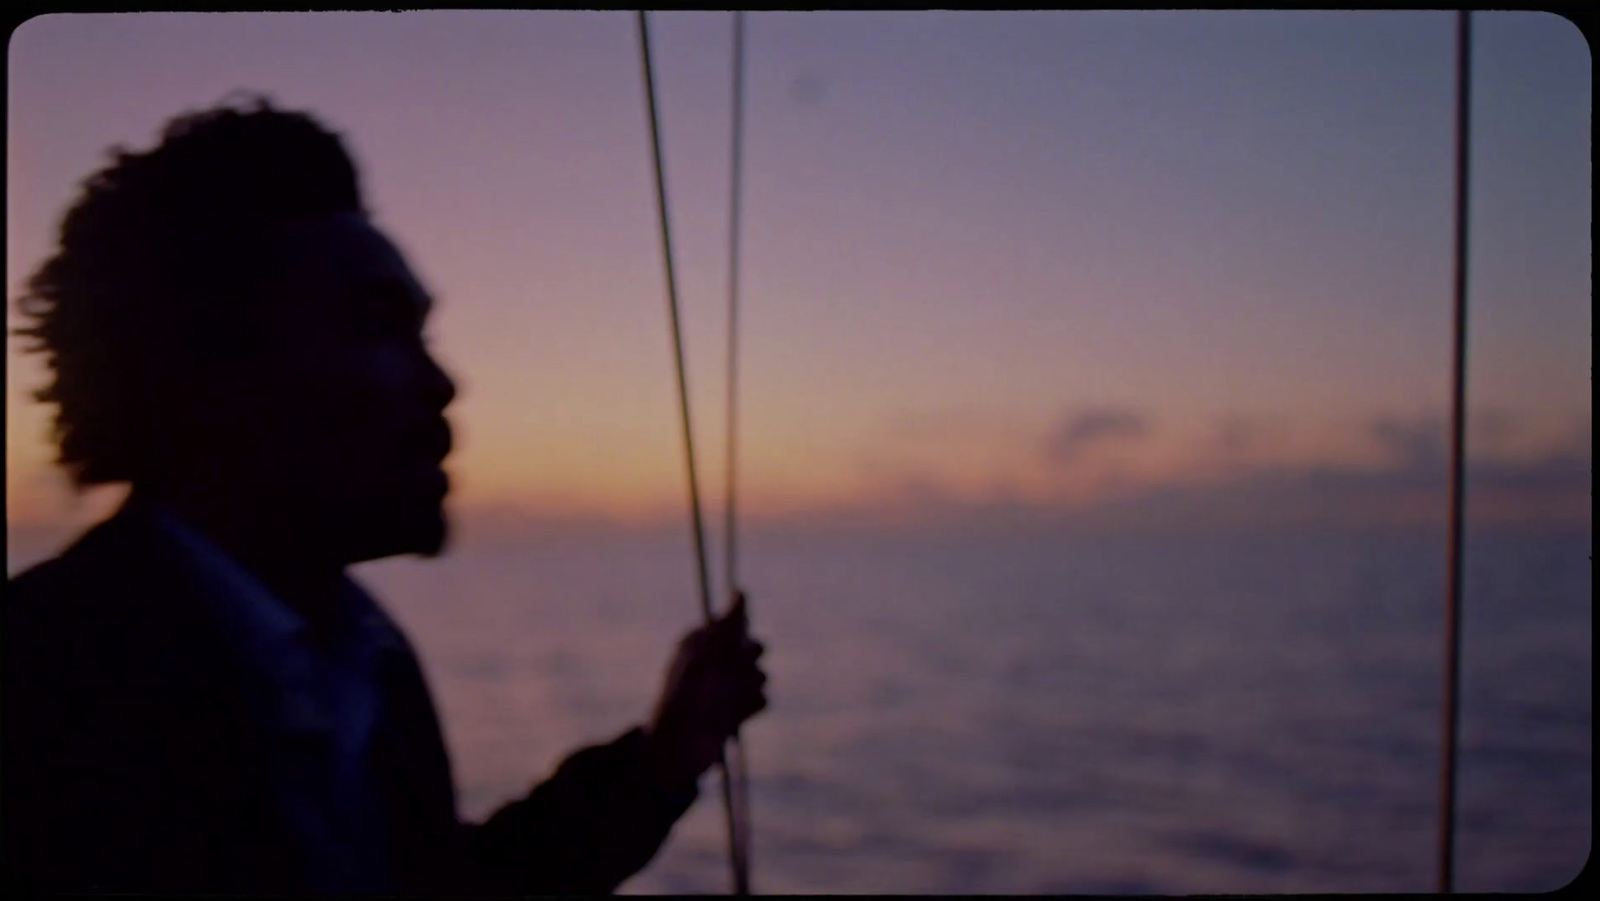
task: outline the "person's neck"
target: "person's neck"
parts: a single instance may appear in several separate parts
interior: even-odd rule
[[[185,524],[201,533],[265,586],[270,592],[306,620],[314,636],[323,637],[334,631],[344,576],[344,565],[307,540],[314,530],[307,528],[303,518],[272,504],[239,493],[178,487],[143,492],[176,514]]]

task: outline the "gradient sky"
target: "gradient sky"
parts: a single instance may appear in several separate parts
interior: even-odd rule
[[[1404,435],[1441,427],[1448,397],[1454,16],[1443,12],[1053,12],[760,13],[747,16],[741,496],[754,514],[923,493],[970,499],[1066,500],[1246,468],[1404,463]],[[460,439],[451,462],[458,504],[630,516],[683,508],[682,468],[637,38],[632,14],[605,11],[50,15],[24,23],[9,44],[7,298],[50,249],[61,213],[112,143],[149,147],[165,119],[247,87],[313,112],[347,137],[377,217],[439,298],[434,345],[464,389],[451,415]],[[1513,462],[1590,451],[1590,54],[1580,31],[1554,14],[1488,13],[1475,16],[1471,381],[1475,455]],[[662,13],[651,20],[696,423],[708,498],[721,486],[731,18],[725,13]],[[47,518],[64,505],[47,440],[48,410],[26,398],[42,373],[10,340],[7,367],[7,518]]]

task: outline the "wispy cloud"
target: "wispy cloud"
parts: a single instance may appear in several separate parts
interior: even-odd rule
[[[1282,449],[1283,439],[1291,437],[1294,430],[1289,422],[1277,415],[1248,414],[1234,412],[1220,415],[1210,423],[1209,436],[1204,445],[1194,448],[1198,456],[1213,455],[1228,459],[1259,455]]]
[[[1447,427],[1442,421],[1432,418],[1407,421],[1392,417],[1381,416],[1374,419],[1370,426],[1370,434],[1400,469],[1431,469],[1446,465],[1446,449]]]
[[[1238,415],[1230,415],[1217,422],[1215,430],[1215,444],[1220,450],[1230,453],[1242,452],[1251,448],[1260,441],[1262,430],[1261,425],[1257,420]]]
[[[980,494],[958,491],[927,475],[901,476],[899,490],[845,510],[815,510],[794,522],[808,527],[1008,529],[1061,528],[1088,530],[1239,529],[1333,526],[1360,528],[1444,524],[1448,483],[1445,426],[1439,416],[1378,416],[1356,426],[1382,451],[1379,462],[1241,461],[1225,470],[1197,471],[1143,484],[1092,500],[1029,498],[1018,492]],[[1467,470],[1467,515],[1473,524],[1586,526],[1592,516],[1592,465],[1584,448],[1552,444],[1539,456],[1470,458]],[[1147,418],[1129,409],[1101,408],[1066,417],[1048,437],[1055,459],[1071,459],[1098,441],[1139,439],[1151,429]],[[1242,417],[1230,417],[1198,439],[1197,453],[1223,442],[1245,447],[1283,429]]]
[[[1055,464],[1075,463],[1090,447],[1108,442],[1143,438],[1152,430],[1149,417],[1140,411],[1129,407],[1102,406],[1079,411],[1068,415],[1046,436],[1042,448],[1045,458]]]
[[[1469,410],[1467,424],[1469,431],[1468,441],[1474,444],[1482,444],[1495,445],[1518,436],[1523,430],[1523,425],[1514,414],[1502,409],[1490,408],[1479,410]]]

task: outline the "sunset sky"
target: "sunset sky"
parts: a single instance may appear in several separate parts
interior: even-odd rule
[[[741,493],[752,517],[817,510],[1076,505],[1274,484],[1348,498],[1344,478],[1382,492],[1442,459],[1449,372],[1454,15],[1446,12],[757,13],[747,16]],[[451,415],[459,439],[450,463],[457,506],[631,518],[681,514],[684,487],[640,64],[633,15],[613,12],[437,12],[375,13],[52,15],[28,21],[11,37],[8,110],[7,297],[50,250],[60,215],[113,143],[148,147],[167,118],[249,88],[315,114],[345,137],[362,170],[370,207],[438,298],[434,347],[463,388]],[[1554,14],[1490,13],[1475,16],[1471,285],[1472,446],[1487,500],[1497,487],[1570,500],[1587,520],[1592,392],[1590,54],[1580,31]],[[708,499],[721,494],[731,15],[669,12],[651,19],[697,434]],[[69,508],[49,459],[48,410],[27,397],[43,372],[9,340],[7,367],[7,519],[48,520]]]

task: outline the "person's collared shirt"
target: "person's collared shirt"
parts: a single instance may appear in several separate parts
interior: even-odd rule
[[[277,799],[304,848],[309,889],[331,893],[392,891],[392,875],[383,810],[369,764],[373,736],[384,701],[378,670],[383,655],[405,652],[395,626],[354,581],[344,577],[337,629],[325,648],[313,645],[307,622],[212,541],[165,508],[151,504],[151,514],[216,601],[219,619],[243,671],[252,714],[266,735]]]

